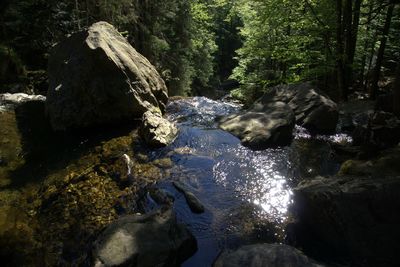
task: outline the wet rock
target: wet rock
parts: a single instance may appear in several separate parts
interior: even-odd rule
[[[289,266],[304,267],[321,267],[324,265],[317,264],[306,256],[300,251],[290,246],[279,244],[256,244],[254,245],[249,245],[241,247],[235,251],[222,253],[217,259],[213,266],[216,267],[240,267],[244,266],[249,267],[260,267],[264,266],[273,267]]]
[[[288,104],[295,114],[296,118],[296,124],[297,124],[306,128],[313,133],[327,134],[335,132],[339,114],[336,103],[322,94],[310,83],[300,83],[302,84],[279,85],[272,88],[257,101],[253,108],[254,109],[263,109],[265,105],[279,101],[279,102],[283,102]]]
[[[149,190],[149,194],[152,199],[159,205],[167,205],[167,206],[171,205],[174,201],[174,196],[169,192],[163,189],[157,188],[152,188]]]
[[[178,134],[178,130],[174,124],[165,119],[159,113],[155,113],[148,111],[143,114],[142,124],[139,132],[141,136],[144,140],[148,146],[155,148],[163,147],[169,145],[174,141]]]
[[[150,266],[177,266],[194,253],[197,249],[196,241],[191,233],[182,225],[177,223],[174,214],[170,209],[164,212],[159,211],[145,215],[132,215],[123,217],[108,226],[102,234],[95,241],[93,253],[94,259],[94,266]]]
[[[400,141],[400,121],[394,114],[381,111],[373,113],[369,118],[367,125],[361,125],[356,128],[352,133],[353,141],[354,145],[369,147],[374,147],[378,149],[384,149],[390,147],[396,146]]]
[[[164,113],[166,103],[168,99],[167,88],[164,82],[154,67],[147,59],[137,52],[119,32],[111,25],[105,22],[99,22],[92,25],[88,30],[74,34],[53,48],[50,56],[48,68],[49,76],[49,88],[47,96],[47,109],[53,128],[57,130],[63,130],[69,128],[77,128],[109,123],[113,123],[141,118],[144,112],[151,110],[157,110]]]
[[[119,183],[125,184],[126,185],[133,182],[133,177],[132,170],[134,162],[131,159],[129,155],[125,154],[123,154],[115,163],[116,168],[115,169],[115,173],[114,171],[113,175]]]
[[[157,159],[153,161],[152,160],[152,165],[153,164],[158,167],[161,168],[166,169],[171,168],[173,167],[173,163],[171,159],[172,158],[160,158],[162,159]]]
[[[399,163],[400,161],[400,147],[391,148],[380,152],[375,158],[368,160],[357,160],[351,159],[344,162],[341,166],[338,174],[342,176],[346,175],[365,176],[382,177],[387,176],[400,175],[400,167]]]
[[[311,181],[303,182],[294,191],[294,203],[291,209],[297,222],[289,227],[287,233],[291,236],[292,244],[302,247],[307,254],[317,258],[335,258],[339,260],[352,262],[352,266],[398,266],[398,241],[400,237],[400,217],[399,213],[400,201],[398,194],[400,187],[400,176],[374,179],[354,176],[356,177],[326,178],[318,177]]]
[[[44,103],[45,100],[46,102],[46,97],[41,95],[30,95],[23,93],[17,93],[13,94],[9,93],[4,93],[6,94],[0,94],[0,106],[9,105],[12,107],[17,108],[15,107],[19,106],[24,103],[33,101],[36,102],[40,102]]]
[[[202,213],[206,210],[205,209],[203,205],[200,201],[192,192],[188,191],[187,186],[183,183],[178,181],[174,181],[173,184],[177,190],[183,193],[188,204],[188,205],[192,212],[197,213]]]
[[[312,139],[305,139],[301,138],[294,141],[291,146],[290,155],[290,160],[296,172],[295,176],[301,179],[309,178],[313,178],[317,175],[327,175],[336,174],[340,165],[332,162],[334,156],[334,152],[332,149],[330,144],[323,140]]]
[[[287,104],[280,102],[273,103],[270,103],[261,107],[236,115],[229,116],[220,120],[220,128],[229,132],[238,137],[241,141],[243,145],[255,150],[262,150],[270,147],[283,146],[290,144],[293,138],[293,131],[295,120],[294,114]]]

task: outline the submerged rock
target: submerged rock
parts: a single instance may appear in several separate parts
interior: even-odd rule
[[[173,184],[177,190],[183,193],[188,204],[188,205],[192,212],[197,213],[202,213],[206,210],[205,209],[203,205],[200,201],[192,192],[188,191],[187,186],[183,183],[178,181],[174,181]]]
[[[168,210],[164,212],[159,211],[145,215],[132,215],[121,218],[108,226],[95,242],[93,251],[94,261],[94,266],[98,267],[103,266],[146,266],[150,267],[155,266],[177,266],[194,253],[197,249],[197,243],[193,236],[182,224],[178,224],[172,210]]]
[[[293,112],[287,104],[280,102],[270,103],[261,107],[236,115],[229,116],[220,120],[220,127],[224,130],[229,132],[238,137],[241,141],[243,145],[255,150],[261,150],[272,147],[289,145],[293,138],[293,130],[295,122],[295,118]]]
[[[159,113],[155,113],[148,111],[144,113],[141,126],[139,132],[141,136],[147,144],[151,147],[157,148],[166,146],[173,142],[177,136],[178,130],[174,124],[165,119]]]
[[[86,127],[101,124],[140,119],[147,110],[157,110],[164,113],[166,103],[168,99],[167,87],[153,65],[133,48],[123,36],[111,25],[105,22],[99,22],[92,25],[88,30],[74,34],[70,37],[53,48],[50,56],[48,69],[49,75],[49,88],[47,98],[47,109],[53,128],[57,130],[72,128]]]
[[[253,108],[254,110],[264,109],[264,106],[276,102],[283,102],[288,104],[295,114],[296,118],[296,124],[306,128],[313,133],[329,134],[335,132],[338,121],[339,114],[337,104],[326,96],[322,95],[311,83],[300,83],[302,84],[279,85],[272,88],[257,101]]]
[[[240,267],[244,266],[249,267],[264,267],[262,266],[275,267],[289,266],[298,267],[322,267],[322,265],[318,264],[311,260],[300,251],[290,246],[279,244],[256,244],[254,245],[250,245],[244,246],[232,252],[225,252],[220,255],[213,266],[216,267]]]
[[[398,266],[398,253],[400,234],[399,226],[400,222],[400,199],[398,195],[400,188],[400,176],[373,179],[361,177],[324,178],[320,177],[313,180],[304,182],[295,189],[292,211],[297,221],[288,228],[288,236],[291,236],[294,245],[302,247],[306,253],[314,257],[329,258],[335,258],[343,261],[349,261],[358,266]]]

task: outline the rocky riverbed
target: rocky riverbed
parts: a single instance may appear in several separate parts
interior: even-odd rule
[[[50,85],[47,97],[22,94],[0,94],[0,260],[8,266],[213,266],[381,266],[397,266],[400,200],[397,196],[400,184],[399,154],[400,120],[390,113],[373,109],[370,103],[349,103],[340,107],[310,83],[275,86],[245,111],[239,103],[210,100],[204,97],[176,98],[168,100],[166,85],[154,67],[141,55],[109,23],[99,22],[54,47],[50,57]],[[85,62],[86,66],[69,62]]]
[[[397,147],[383,152],[376,158],[355,161],[344,152],[351,142],[349,135],[311,136],[305,129],[298,126],[294,129],[294,139],[291,146],[254,151],[241,145],[240,140],[219,128],[216,118],[239,112],[240,105],[196,97],[170,101],[167,110],[167,118],[178,125],[179,135],[172,144],[164,148],[154,149],[143,144],[135,126],[116,127],[103,131],[90,130],[61,134],[42,127],[35,142],[46,146],[33,146],[26,133],[37,133],[38,129],[22,120],[23,107],[3,106],[0,118],[7,129],[2,132],[1,154],[0,227],[1,257],[8,260],[11,265],[93,265],[92,252],[95,241],[107,226],[128,215],[153,213],[160,209],[172,209],[176,222],[185,226],[193,235],[196,241],[197,252],[191,257],[193,250],[188,252],[159,247],[184,261],[183,266],[211,266],[221,251],[234,250],[244,245],[264,243],[288,243],[303,249],[309,255],[323,262],[339,262],[350,265],[354,258],[348,256],[349,251],[363,257],[373,250],[368,241],[377,225],[381,225],[380,242],[389,242],[395,233],[396,218],[384,211],[395,211],[397,204],[393,186],[398,184],[396,159],[399,155]],[[193,213],[187,194],[194,196],[203,209],[201,213]],[[378,251],[374,259],[384,256],[388,267],[392,264],[390,251],[382,247],[382,254]],[[362,229],[351,215],[356,208],[363,212]],[[376,212],[370,213],[370,208],[363,209],[363,199],[369,200],[364,205],[376,205]],[[349,232],[341,236],[342,223],[347,221]],[[393,178],[370,180],[383,174]],[[173,182],[183,185],[184,191],[174,187]],[[331,249],[321,250],[320,244],[328,244]],[[360,242],[368,242],[353,252]],[[167,260],[172,265],[180,262]],[[394,226],[389,232],[382,230]],[[340,252],[335,246],[345,249]],[[383,261],[374,261],[380,266]],[[334,176],[339,172],[343,177]],[[321,175],[327,178],[314,178]],[[375,217],[379,210],[379,219]]]

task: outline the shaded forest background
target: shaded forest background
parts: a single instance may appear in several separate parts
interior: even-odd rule
[[[229,80],[239,81],[240,87],[230,93],[235,97],[248,102],[259,96],[270,86],[280,83],[290,83],[308,80],[315,81],[336,99],[346,100],[354,90],[368,93],[371,98],[376,98],[382,89],[388,91],[400,73],[400,5],[398,0],[303,0],[299,1],[279,0],[188,0],[84,0],[23,0],[17,1],[3,0],[0,5],[0,82],[6,85],[0,91],[20,91],[46,94],[46,67],[50,48],[66,36],[83,29],[100,20],[106,21],[116,26],[135,48],[153,63],[166,81],[171,95],[201,95],[209,93],[215,88],[228,88],[235,83]],[[393,93],[400,104],[400,89]]]

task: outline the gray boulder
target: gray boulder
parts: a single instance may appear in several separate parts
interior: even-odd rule
[[[279,244],[256,244],[254,245],[250,245],[244,246],[233,252],[225,252],[220,255],[213,266],[216,267],[266,267],[264,266],[273,267],[315,267],[322,266],[311,260],[300,251],[290,246]]]
[[[339,116],[338,108],[335,102],[318,92],[318,90],[310,83],[300,83],[302,84],[279,85],[268,90],[269,91],[256,102],[253,108],[255,110],[262,110],[264,106],[277,101],[287,103],[296,115],[296,123],[308,129],[313,133],[329,134],[335,132]]]
[[[132,215],[123,217],[108,226],[95,242],[93,251],[94,261],[94,266],[98,267],[103,266],[139,266],[143,267],[164,266],[177,266],[193,254],[197,249],[197,244],[192,234],[182,225],[177,223],[175,216],[171,210],[163,212],[159,211],[146,215]]]
[[[362,177],[339,177],[327,178],[319,177],[313,180],[303,182],[294,191],[294,198],[291,210],[296,220],[294,224],[289,227],[287,233],[294,241],[294,245],[302,247],[306,253],[321,257],[325,256],[338,258],[344,261],[352,262],[353,266],[398,266],[398,257],[400,233],[399,227],[400,223],[400,199],[398,195],[400,188],[400,176],[373,179]]]
[[[293,112],[288,105],[282,102],[275,102],[235,115],[229,116],[220,120],[220,128],[231,133],[239,138],[244,146],[246,146],[254,150],[261,150],[272,147],[289,145],[293,138],[293,130],[295,123],[295,118]]]
[[[74,34],[54,47],[51,51],[48,67],[49,79],[49,88],[47,96],[47,109],[53,128],[57,130],[85,127],[101,124],[140,119],[147,110],[156,110],[160,113],[164,112],[168,96],[166,85],[152,64],[134,49],[122,35],[111,25],[105,22],[99,22],[92,25],[88,30]]]
[[[142,123],[140,128],[139,133],[148,146],[155,148],[165,147],[174,141],[178,134],[178,130],[175,125],[167,120],[168,119],[163,118],[161,114],[156,112],[147,111],[143,114]]]

